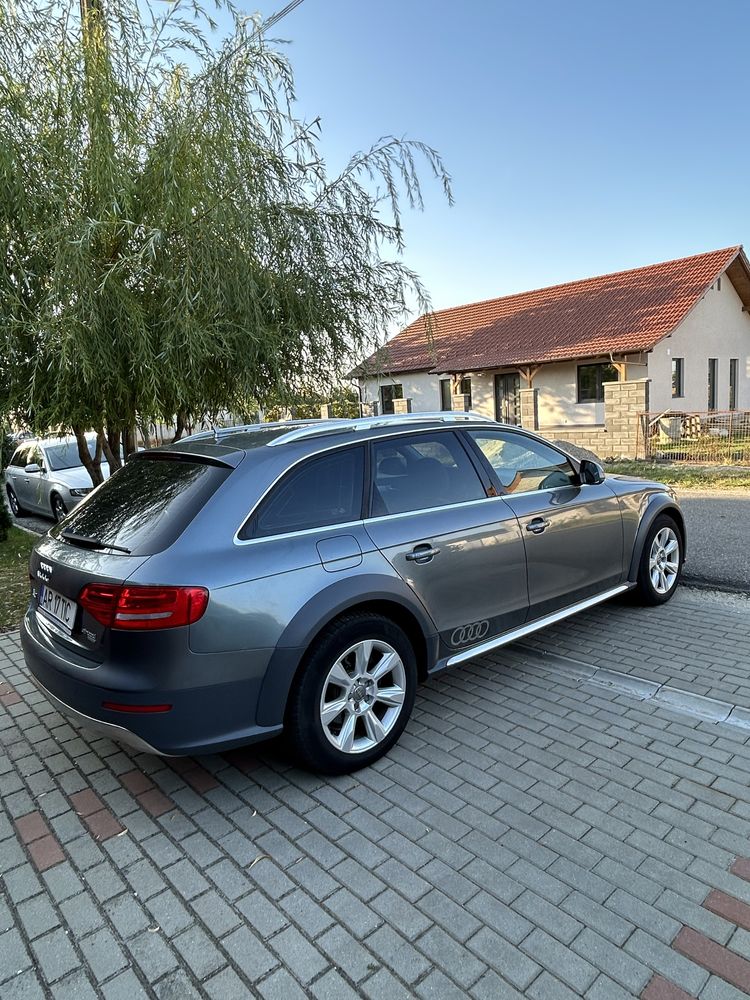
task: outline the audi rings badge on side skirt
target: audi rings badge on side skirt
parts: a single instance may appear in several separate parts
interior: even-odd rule
[[[450,642],[452,646],[456,647],[476,643],[485,637],[488,633],[490,625],[488,620],[481,621],[472,623],[458,627],[451,633]]]

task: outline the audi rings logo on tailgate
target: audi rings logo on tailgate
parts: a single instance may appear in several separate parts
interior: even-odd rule
[[[484,638],[488,633],[490,625],[488,620],[481,621],[458,627],[451,633],[450,644],[455,647],[462,646],[476,642]]]
[[[50,564],[40,560],[38,571],[38,575],[41,580],[46,583],[51,579],[51,575],[53,571],[53,566]]]

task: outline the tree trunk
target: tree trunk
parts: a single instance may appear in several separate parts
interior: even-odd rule
[[[178,409],[176,416],[176,422],[175,424],[176,432],[172,440],[172,444],[176,442],[182,437],[186,427],[186,416],[184,410]]]
[[[136,442],[136,434],[134,425],[129,425],[123,432],[123,447],[124,455],[126,460],[131,454],[135,453],[137,449]]]
[[[120,435],[118,430],[108,427],[106,433],[108,446],[115,462],[114,466],[110,463],[111,472],[122,467],[122,457]]]
[[[97,445],[94,458],[91,456],[83,427],[77,424],[73,429],[76,439],[78,448],[78,452],[81,463],[86,469],[91,479],[93,485],[96,486],[103,482],[103,477],[101,469],[101,457],[102,453],[101,442],[97,438]]]
[[[103,429],[100,428],[98,432],[98,444],[102,449],[105,458],[109,466],[110,475],[122,467],[119,455],[119,450],[112,450],[110,443],[109,436],[104,433]]]

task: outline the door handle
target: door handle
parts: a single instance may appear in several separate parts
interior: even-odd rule
[[[550,524],[550,521],[541,517],[534,518],[525,524],[526,531],[537,534],[543,533]]]
[[[421,564],[430,562],[436,555],[440,553],[440,549],[433,547],[428,543],[418,545],[410,552],[406,553],[405,560]]]

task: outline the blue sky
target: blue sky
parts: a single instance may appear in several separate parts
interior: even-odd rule
[[[441,151],[453,179],[456,206],[448,209],[436,184],[426,183],[426,212],[406,216],[406,262],[420,274],[438,308],[690,254],[750,240],[750,201],[745,182],[750,150],[745,93],[750,5],[745,0],[629,2],[467,0],[460,4],[434,0],[307,0],[275,27],[273,34],[291,41],[287,50],[295,71],[301,116],[323,118],[322,149],[331,167],[342,166],[349,154],[387,133],[421,138]],[[280,1],[259,6],[266,17],[284,5]]]

